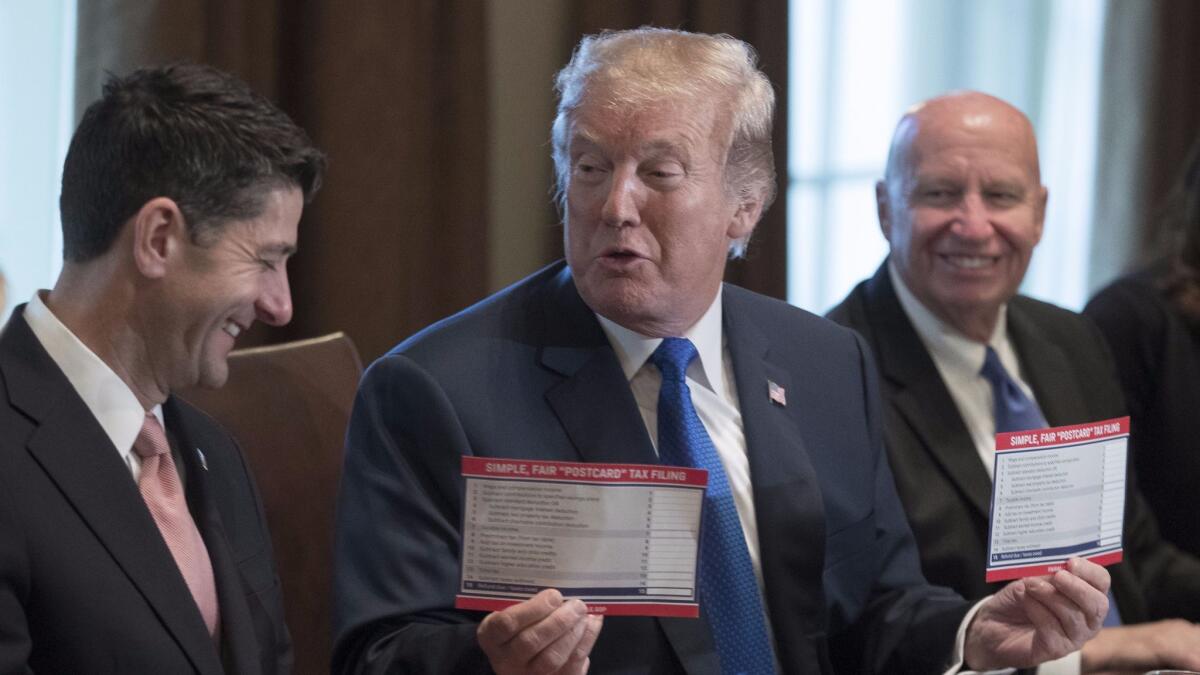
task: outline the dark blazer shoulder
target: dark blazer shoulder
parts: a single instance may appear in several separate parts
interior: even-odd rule
[[[760,294],[731,284],[725,284],[723,292],[725,296],[724,302],[727,321],[751,321],[771,344],[772,349],[784,349],[808,352],[807,360],[812,358],[811,350],[818,346],[822,349],[841,349],[857,351],[854,332],[835,322],[778,299]]]
[[[856,284],[846,297],[826,313],[826,317],[842,325],[846,325],[853,319],[860,318],[865,311],[867,287],[870,280],[863,280]]]
[[[1082,314],[1025,296],[1016,296],[1008,304],[1008,323],[1009,335],[1021,358],[1023,367],[1045,413],[1053,424],[1079,423],[1127,414],[1127,410],[1115,363],[1108,345],[1095,323]],[[1067,405],[1074,399],[1088,409],[1069,412],[1076,406]],[[1070,380],[1077,384],[1075,388],[1066,387]]]
[[[452,315],[435,322],[402,341],[385,355],[405,354],[413,358],[435,358],[439,353],[460,355],[476,341],[501,337],[519,338],[528,336],[532,327],[530,323],[531,315],[541,313],[547,294],[568,284],[574,284],[564,261],[558,261],[498,292]]]
[[[1093,322],[1083,314],[1043,301],[1019,294],[1009,302],[1010,324],[1014,321],[1025,321],[1044,333],[1047,338],[1059,344],[1070,345],[1086,345],[1099,350],[1097,356],[1107,356],[1107,350],[1101,335]]]
[[[1131,331],[1143,331],[1146,326],[1161,327],[1169,316],[1171,309],[1160,282],[1147,271],[1143,271],[1116,279],[1098,291],[1088,302],[1082,312],[1100,326],[1106,335],[1110,336],[1121,327],[1128,326]]]

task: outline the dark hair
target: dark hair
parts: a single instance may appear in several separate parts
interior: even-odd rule
[[[1164,227],[1170,247],[1169,258],[1171,262],[1164,283],[1166,295],[1190,324],[1200,328],[1200,137],[1190,150],[1184,171],[1175,185],[1169,197]]]
[[[174,199],[183,214],[193,241],[200,241],[229,221],[252,218],[262,213],[264,194],[274,187],[299,187],[306,203],[320,186],[326,158],[288,116],[237,78],[210,67],[191,64],[178,64],[137,70],[124,77],[110,76],[100,99],[88,107],[72,139],[64,164],[60,202],[65,260],[81,263],[103,254],[112,246],[125,222],[155,196]]]

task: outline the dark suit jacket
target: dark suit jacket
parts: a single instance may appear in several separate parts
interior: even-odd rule
[[[984,582],[991,483],[967,429],[932,360],[898,300],[884,262],[872,279],[860,283],[829,317],[858,331],[872,348],[884,383],[886,443],[898,489],[918,543],[924,573],[931,582],[948,586],[969,598],[979,598],[1000,588]],[[1020,295],[1007,304],[1008,331],[1039,405],[1051,426],[1082,423],[1126,415],[1125,408],[1112,360],[1096,328],[1083,316]],[[1124,538],[1125,562],[1110,567],[1113,594],[1125,623],[1180,616],[1195,620],[1200,617],[1200,563],[1163,541],[1131,475],[1128,485]]]
[[[1200,520],[1195,507],[1196,484],[1200,481],[1200,373],[1200,326],[1190,321],[1166,294],[1163,283],[1170,273],[1170,263],[1164,261],[1120,279],[1099,292],[1082,311],[1095,322],[1111,348],[1133,422],[1131,432],[1136,452],[1132,457],[1139,483],[1166,539],[1194,555],[1200,556]]]
[[[462,490],[460,458],[463,454],[576,461],[658,463],[621,366],[594,316],[579,297],[568,269],[560,262],[505,291],[410,338],[370,367],[362,382],[351,421],[338,519],[335,590],[335,672],[487,672],[487,663],[474,638],[482,614],[453,610],[458,581]],[[831,672],[828,653],[831,640],[875,672],[933,672],[943,664],[967,605],[948,591],[927,586],[918,571],[912,539],[902,516],[882,450],[875,384],[864,347],[850,332],[779,302],[727,285],[724,292],[724,326],[743,418],[752,479],[768,611],[784,673]],[[696,620],[608,617],[592,655],[592,673],[716,673],[720,670],[706,623]],[[767,395],[768,379],[786,388],[787,407],[772,404]]]
[[[209,418],[175,397],[164,403],[165,425],[183,460],[189,506],[212,559],[221,613],[221,645],[216,649],[186,585],[125,464],[94,417],[30,330],[19,307],[0,335],[0,673],[222,673],[262,673],[290,671],[291,655],[270,543],[258,496],[236,443]],[[196,448],[206,455],[207,470],[199,464]]]

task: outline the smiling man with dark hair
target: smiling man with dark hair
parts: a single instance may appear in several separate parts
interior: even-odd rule
[[[237,445],[221,428],[171,392],[194,385],[220,387],[228,376],[226,359],[239,334],[257,320],[277,326],[289,321],[292,310],[285,263],[297,247],[297,227],[303,206],[319,185],[325,158],[283,112],[230,75],[203,66],[175,65],[113,78],[83,116],[65,159],[61,200],[65,263],[57,283],[18,308],[0,334],[0,672],[105,673],[273,673],[290,671],[291,655],[271,546],[257,493]]]

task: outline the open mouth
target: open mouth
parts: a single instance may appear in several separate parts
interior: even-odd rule
[[[229,320],[222,326],[222,330],[232,337],[236,339],[243,330],[243,327],[231,320]]]
[[[983,269],[998,264],[1000,257],[996,256],[966,255],[960,254],[939,254],[939,258],[951,265],[957,268],[969,270]]]

